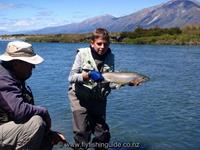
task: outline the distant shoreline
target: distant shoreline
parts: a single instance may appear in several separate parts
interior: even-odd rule
[[[138,27],[135,31],[131,32],[122,32],[110,33],[112,43],[134,44],[142,44],[163,45],[200,45],[200,26],[194,26],[190,25],[180,29],[181,28],[167,28],[163,29],[159,28],[158,27],[149,29],[145,29]],[[57,34],[35,35],[27,35],[23,34],[7,35],[2,35],[0,36],[0,40],[13,40],[17,39],[22,40],[29,42],[40,42],[61,43],[78,43],[82,42],[83,43],[90,42],[90,39],[91,33],[86,33],[84,34]]]

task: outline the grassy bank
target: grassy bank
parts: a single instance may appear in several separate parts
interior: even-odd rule
[[[181,28],[170,28],[166,29],[156,28],[146,29],[138,28],[133,32],[123,32],[120,34],[122,39],[124,39],[121,41],[125,43],[136,44],[154,44],[181,45],[200,45],[200,26],[186,26],[186,27],[179,29]]]
[[[138,28],[132,32],[111,33],[111,42],[116,43],[138,44],[155,44],[186,45],[200,45],[200,26],[190,25],[192,26],[187,26],[183,28],[168,28],[164,29],[158,28],[154,28],[148,29]],[[88,33],[86,34],[62,34],[40,35],[26,35],[22,34],[12,35],[4,35],[0,36],[3,39],[22,39],[29,42],[57,42],[55,43],[61,42],[66,43],[85,42],[89,42],[91,34],[92,33]]]

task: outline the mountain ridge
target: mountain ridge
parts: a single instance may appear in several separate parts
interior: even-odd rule
[[[29,31],[21,31],[17,33],[32,34],[62,34],[71,33],[75,34],[80,33],[87,33],[93,31],[95,28],[100,27],[107,28],[109,31],[114,32],[132,31],[139,26],[143,28],[147,28],[158,27],[163,28],[178,27],[182,27],[186,25],[193,24],[200,24],[200,3],[195,0],[172,0],[147,8],[142,9],[136,12],[131,13],[131,14],[119,17],[115,17],[111,15],[107,14],[101,16],[97,16],[92,18],[89,18],[78,23],[73,23],[65,25],[52,27],[48,27],[37,30]]]

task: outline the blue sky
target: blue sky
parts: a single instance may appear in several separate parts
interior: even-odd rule
[[[118,17],[130,14],[139,10],[156,5],[162,3],[167,2],[167,0],[95,0],[91,1],[87,0],[0,0],[0,30],[14,31],[27,30],[37,29],[51,26],[55,26],[67,24],[77,22],[79,22],[92,17],[108,14]]]

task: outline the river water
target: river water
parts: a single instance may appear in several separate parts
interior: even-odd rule
[[[140,45],[110,44],[115,56],[116,71],[133,71],[147,75],[152,79],[148,82],[138,87],[131,87],[125,86],[118,90],[113,90],[108,98],[107,113],[107,121],[110,127],[112,138],[111,143],[121,142],[131,144],[139,144],[139,147],[134,148],[138,150],[199,150],[200,148],[200,70],[200,46],[192,46]],[[69,101],[67,95],[67,91],[68,83],[67,78],[76,53],[76,48],[84,47],[89,44],[71,43],[32,43],[36,53],[40,54],[46,61],[36,67],[31,78],[28,81],[35,97],[36,104],[47,107],[52,118],[53,129],[58,130],[64,133],[71,144],[73,139]],[[0,52],[2,53],[8,41],[0,42]],[[63,149],[57,147],[53,149]]]

